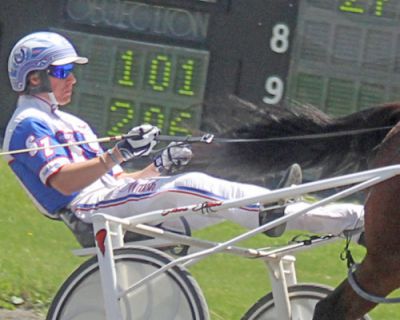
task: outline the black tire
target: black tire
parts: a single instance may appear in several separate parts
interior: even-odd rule
[[[292,320],[311,320],[313,316],[313,313],[316,303],[327,296],[333,289],[330,287],[317,284],[296,284],[288,288],[289,298],[292,307],[293,315]],[[242,320],[280,320],[275,313],[275,307],[273,299],[272,291],[257,301],[246,313],[242,318]],[[301,316],[296,315],[296,309],[301,311]],[[372,319],[368,316],[365,316],[361,319],[368,320]]]
[[[175,266],[162,275],[152,280],[135,291],[122,298],[120,302],[124,320],[157,320],[162,319],[191,320],[208,320],[209,316],[207,304],[200,288],[189,272],[181,266]],[[101,288],[98,262],[96,255],[77,268],[63,284],[57,293],[48,311],[46,320],[106,320],[105,316],[104,301]],[[146,275],[158,269],[171,261],[169,256],[155,249],[146,247],[132,247],[115,250],[114,255],[118,278],[118,284],[126,289]]]

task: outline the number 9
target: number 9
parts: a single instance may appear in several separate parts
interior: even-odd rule
[[[271,76],[266,79],[265,86],[265,88],[266,92],[271,96],[264,96],[263,98],[263,102],[267,104],[275,104],[279,103],[282,98],[284,89],[284,85],[282,80],[278,77],[274,76]]]

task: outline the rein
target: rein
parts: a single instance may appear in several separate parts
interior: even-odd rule
[[[379,131],[388,130],[394,127],[392,126],[382,126],[384,127],[379,127],[363,129],[359,129],[342,131],[327,133],[310,134],[302,135],[298,135],[282,137],[262,138],[237,139],[223,138],[214,138],[213,141],[223,143],[233,143],[254,142],[258,142],[289,141],[308,140],[328,138],[333,138],[343,136],[362,134]]]
[[[328,133],[297,135],[283,137],[261,138],[236,139],[228,138],[215,138],[213,134],[208,133],[198,137],[186,136],[175,136],[159,135],[155,140],[167,142],[178,142],[179,144],[198,143],[204,143],[209,144],[213,142],[222,143],[241,143],[264,142],[287,141],[312,140],[317,139],[333,138],[343,136],[362,134],[392,129],[394,126],[382,126],[384,127],[379,127],[363,129],[348,130]],[[36,151],[61,147],[69,147],[77,145],[92,143],[101,143],[118,141],[129,138],[133,138],[137,135],[121,135],[99,138],[93,140],[89,140],[72,142],[51,146],[36,147],[16,150],[0,152],[0,156]],[[164,147],[159,150],[165,149]]]
[[[168,142],[166,141],[173,142],[171,141],[177,142],[177,145],[182,145],[200,142],[204,143],[209,144],[213,142],[222,143],[243,143],[266,142],[292,141],[309,140],[330,138],[334,138],[342,136],[355,135],[387,130],[393,129],[393,126],[385,126],[381,127],[362,129],[349,130],[327,133],[310,134],[287,136],[283,137],[261,138],[215,138],[213,134],[208,133],[201,136],[196,137],[188,136],[171,136],[161,135],[156,138],[156,140],[161,141]],[[156,152],[158,152],[168,148],[168,146],[162,148],[153,150]]]

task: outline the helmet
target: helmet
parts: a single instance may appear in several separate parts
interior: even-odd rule
[[[10,54],[8,62],[8,73],[12,88],[14,91],[21,92],[25,90],[26,84],[26,78],[29,72],[39,70],[45,70],[51,65],[61,65],[71,63],[85,64],[89,60],[85,57],[79,57],[71,43],[65,37],[53,32],[36,32],[26,36],[16,43]]]

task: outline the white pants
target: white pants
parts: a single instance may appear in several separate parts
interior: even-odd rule
[[[216,200],[228,200],[264,194],[270,190],[265,188],[253,185],[233,182],[212,177],[202,173],[193,172],[170,177],[162,177],[140,180],[126,179],[117,186],[104,187],[88,193],[82,193],[70,204],[70,208],[79,219],[91,223],[91,216],[95,213],[103,213],[119,217],[125,217],[156,210],[164,209]],[[293,229],[319,233],[330,233],[337,234],[347,229],[363,226],[363,209],[362,205],[344,204],[333,204],[320,208],[314,209],[307,213],[288,222],[287,229]],[[206,216],[202,215],[193,215],[186,217],[192,230],[200,229],[220,222],[225,219],[230,220],[250,230],[259,226],[259,205],[255,204],[250,206],[235,208]],[[286,209],[286,213],[292,213],[300,210],[309,205],[302,202],[289,205]],[[175,227],[178,220],[173,219],[165,221],[164,226]]]
[[[350,230],[362,228],[364,227],[364,209],[363,205],[347,203],[335,203],[324,206],[315,208],[288,221],[287,224],[287,230],[303,230],[315,233],[324,233],[339,234],[345,230]],[[298,202],[288,206],[285,211],[285,214],[293,214],[310,206],[310,203]]]

